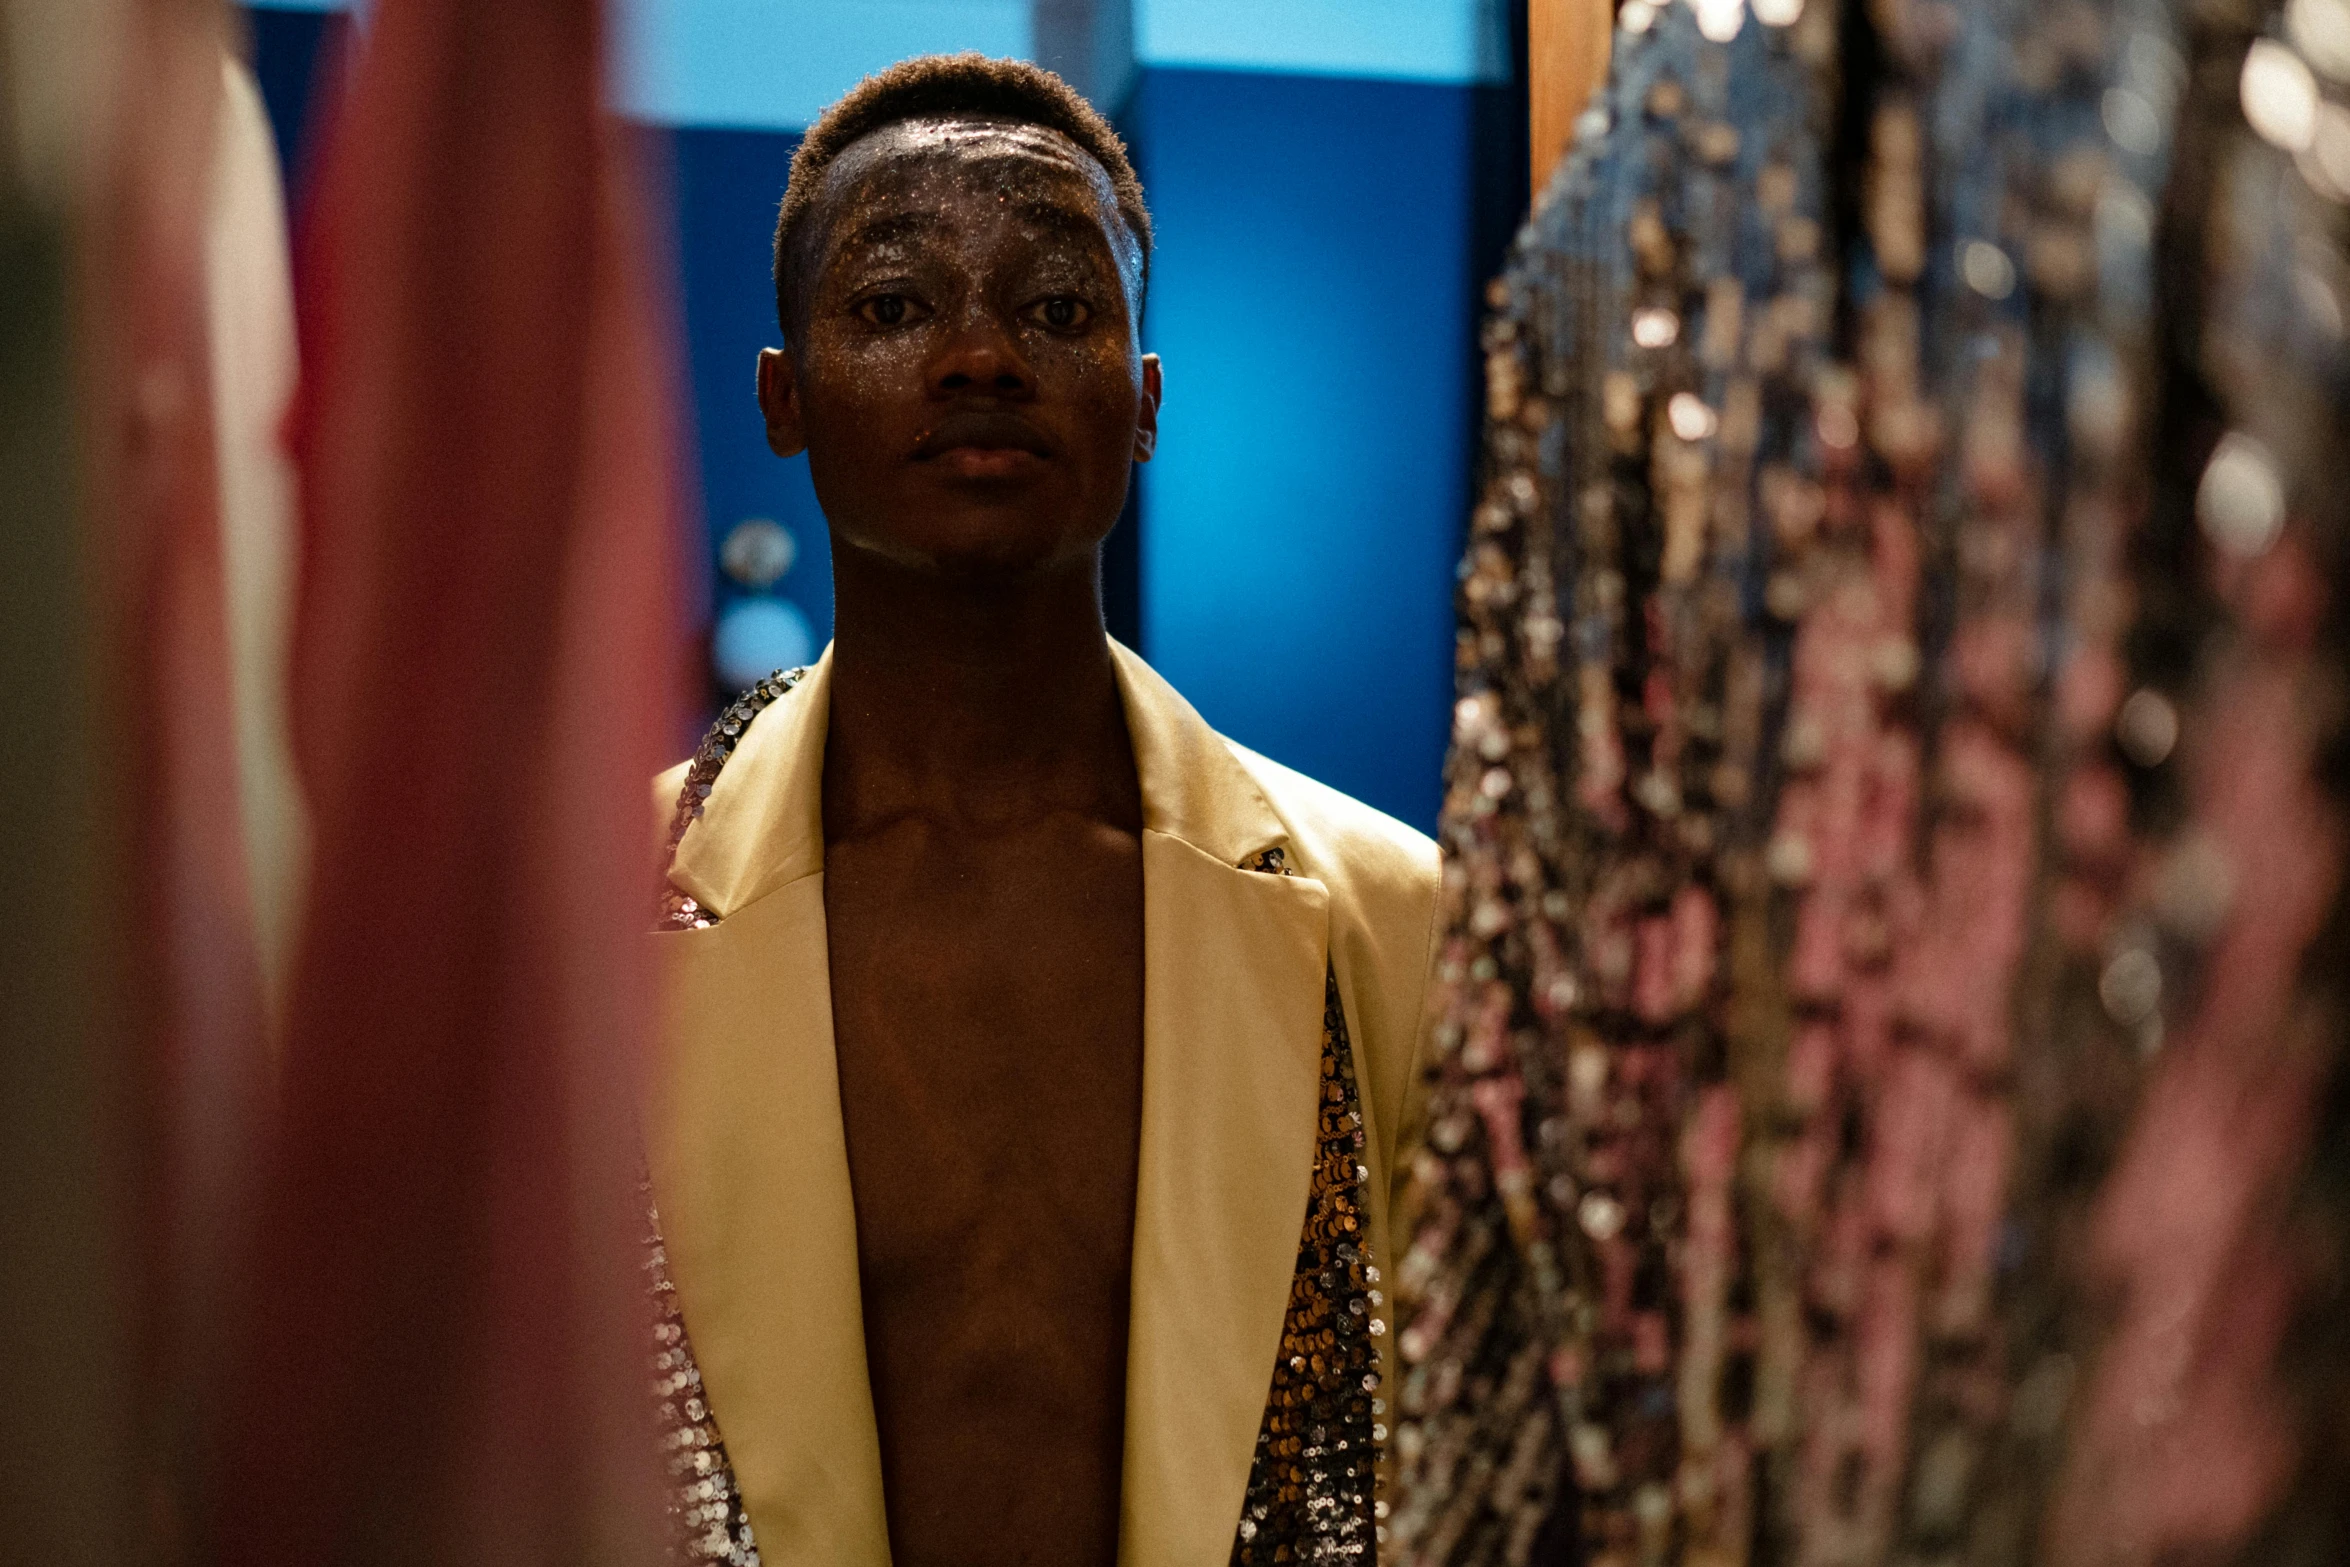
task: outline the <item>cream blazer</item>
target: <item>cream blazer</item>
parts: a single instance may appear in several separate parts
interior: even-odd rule
[[[1387,1271],[1391,1195],[1421,1107],[1420,1042],[1439,880],[1436,846],[1411,828],[1221,737],[1131,650],[1112,644],[1142,790],[1145,933],[1144,1069],[1119,1559],[1121,1567],[1223,1567],[1229,1561],[1297,1260],[1314,1154],[1326,970],[1334,972],[1350,1030],[1365,1117],[1372,1255]],[[721,919],[707,928],[654,935],[664,960],[664,1045],[646,1118],[648,1157],[677,1299],[762,1557],[774,1567],[884,1567],[889,1560],[877,1434],[863,1342],[854,1215],[836,1073],[828,981],[820,788],[829,701],[829,650],[800,685],[753,720],[674,854],[670,881]],[[1278,845],[1295,874],[1276,877],[1240,867]],[[675,808],[682,766],[656,785],[663,818]]]

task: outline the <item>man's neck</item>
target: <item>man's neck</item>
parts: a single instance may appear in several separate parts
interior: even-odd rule
[[[1011,578],[950,579],[835,546],[835,631],[822,803],[827,841],[837,841],[911,810],[979,826],[1010,825],[1052,810],[1070,810],[1138,830],[1141,800],[1112,657],[1102,626],[1097,570],[1091,561]]]

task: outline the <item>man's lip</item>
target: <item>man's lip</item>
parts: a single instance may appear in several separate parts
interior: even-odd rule
[[[1043,462],[1042,457],[1023,448],[999,446],[958,445],[943,450],[924,460],[948,472],[971,478],[1006,477]]]
[[[1048,460],[1054,453],[1043,434],[1023,418],[1009,412],[974,410],[949,414],[919,439],[913,455],[917,461],[932,460],[954,452],[990,455],[1017,453]]]

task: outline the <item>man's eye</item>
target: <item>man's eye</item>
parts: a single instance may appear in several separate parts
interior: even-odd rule
[[[1069,331],[1083,327],[1090,318],[1090,307],[1083,301],[1073,296],[1055,296],[1040,301],[1029,307],[1028,315],[1041,324],[1058,331]]]
[[[905,296],[894,294],[881,294],[861,300],[855,308],[857,314],[871,324],[887,327],[902,324],[913,314],[913,303]]]

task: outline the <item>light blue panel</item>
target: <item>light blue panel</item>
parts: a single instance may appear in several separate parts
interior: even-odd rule
[[[1454,83],[1506,81],[1510,71],[1506,0],[1134,0],[1138,59],[1143,65],[1359,76]]]
[[[1346,78],[1145,68],[1130,119],[1158,236],[1144,340],[1166,360],[1159,456],[1143,469],[1142,652],[1214,725],[1237,740],[1424,829],[1435,827],[1452,689],[1452,587],[1471,480],[1473,265],[1470,241],[1472,88]]]
[[[995,56],[1028,57],[1034,45],[1029,0],[635,0],[622,10],[621,95],[623,111],[658,124],[798,131],[861,78],[913,54],[974,49]]]

